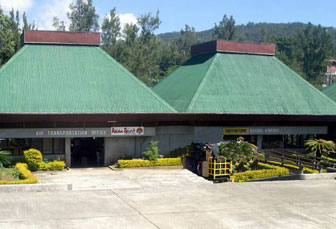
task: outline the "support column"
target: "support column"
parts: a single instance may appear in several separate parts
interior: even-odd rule
[[[262,149],[263,135],[257,135],[257,143],[258,151],[261,151]]]
[[[71,138],[66,138],[65,141],[65,157],[66,167],[71,167]]]

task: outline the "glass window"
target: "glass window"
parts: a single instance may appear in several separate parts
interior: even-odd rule
[[[44,139],[43,140],[43,148],[42,153],[45,154],[52,154],[53,152],[53,142],[52,140],[54,139],[50,138],[46,138]]]
[[[38,150],[42,152],[42,139],[38,138],[33,138],[32,141],[31,147]]]
[[[57,154],[65,154],[65,139],[63,138],[57,138],[53,139],[54,141],[54,152],[52,153]]]

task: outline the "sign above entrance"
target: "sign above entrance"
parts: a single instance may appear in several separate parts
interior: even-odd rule
[[[144,135],[144,127],[112,127],[111,130],[111,135],[130,135],[134,136],[139,135]]]
[[[155,127],[112,127],[110,128],[59,128],[37,129],[0,129],[0,138],[78,138],[101,137],[119,137],[126,136],[124,137],[131,136],[156,136],[156,131]]]
[[[247,134],[249,133],[249,128],[224,128],[223,132],[225,133],[223,134],[232,135]]]
[[[326,126],[259,126],[261,127],[255,126],[250,126],[246,127],[224,127],[223,130],[223,134],[226,135],[294,135],[315,134],[327,134],[328,132],[328,127]]]

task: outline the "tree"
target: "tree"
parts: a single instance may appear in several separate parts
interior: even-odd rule
[[[325,28],[320,25],[314,26],[309,22],[304,30],[299,30],[297,35],[298,39],[298,43],[303,53],[301,58],[303,71],[309,81],[313,81],[317,79],[321,74],[325,68],[324,62],[328,55],[332,47],[331,38],[327,32]]]
[[[76,0],[76,2],[75,3],[71,3],[69,7],[71,11],[70,13],[67,13],[68,18],[70,19],[71,23],[69,27],[69,30],[73,32],[85,32],[94,31],[94,32],[98,31],[99,27],[98,20],[99,16],[96,12],[95,8],[92,4],[92,0],[87,0],[87,2],[82,0]]]
[[[37,29],[34,22],[31,24],[29,23],[27,17],[26,18],[26,14],[24,11],[22,18],[23,22],[23,26],[22,30],[33,30]]]
[[[141,33],[140,37],[143,42],[146,42],[154,36],[154,31],[158,29],[161,23],[161,21],[159,17],[159,10],[157,10],[156,15],[154,18],[151,14],[152,13],[149,13],[142,15],[138,18],[138,23],[140,27],[141,31]]]
[[[64,21],[61,21],[58,17],[54,17],[53,19],[53,23],[52,26],[58,31],[64,31],[66,30],[66,26]]]
[[[235,26],[235,21],[231,15],[229,19],[226,14],[222,17],[224,18],[220,21],[218,27],[216,23],[215,24],[214,31],[213,35],[215,39],[232,40],[234,39],[236,29]]]
[[[149,13],[142,15],[138,18],[138,22],[139,28],[135,25],[130,24],[125,26],[123,37],[124,38],[123,45],[122,64],[130,71],[145,83],[149,86],[153,86],[155,84],[159,81],[160,68],[159,64],[162,58],[162,41],[154,35],[155,30],[158,29],[161,22],[159,18],[159,11],[155,14],[157,15],[153,16]]]
[[[129,46],[134,42],[137,37],[137,36],[139,29],[137,26],[137,25],[130,23],[132,24],[127,23],[124,28],[123,31],[123,35],[122,35],[124,39],[126,44]]]
[[[156,160],[160,157],[159,150],[158,146],[157,146],[159,142],[157,141],[152,141],[154,140],[150,141],[150,145],[147,149],[147,151],[143,152],[144,158],[145,160],[149,160],[151,161]]]
[[[10,12],[10,18],[11,20],[10,25],[12,36],[13,34],[14,48],[15,52],[16,52],[20,49],[21,45],[20,39],[21,35],[20,22],[20,18],[19,11],[17,11],[15,12],[13,8]]]
[[[322,139],[314,139],[312,140],[306,140],[304,146],[305,144],[306,149],[313,153],[314,156],[320,158],[322,155],[327,156],[329,155],[330,151],[334,152],[336,145],[333,141],[330,141]]]
[[[176,42],[176,44],[183,58],[183,61],[190,57],[191,46],[197,43],[196,32],[194,27],[190,27],[187,25],[185,25],[185,29],[180,31],[181,36]]]
[[[284,36],[282,37],[274,37],[270,39],[270,42],[276,44],[276,57],[293,70],[305,78],[305,74],[302,70],[302,64],[301,60],[303,55],[299,43],[297,36]]]
[[[118,38],[120,38],[121,34],[120,20],[116,13],[115,14],[116,8],[113,8],[110,12],[104,19],[101,27],[102,29],[102,33],[103,49],[108,52],[111,56],[115,57],[116,56],[115,51],[116,43]]]
[[[0,7],[0,66],[1,66],[7,62],[10,58],[10,57],[14,55],[16,51],[15,48],[16,43],[15,45],[14,37],[12,31],[12,26],[11,28],[12,23],[11,18],[6,15],[4,15],[2,10]]]

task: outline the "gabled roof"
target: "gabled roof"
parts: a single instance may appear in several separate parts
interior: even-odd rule
[[[204,113],[227,113],[250,114],[273,114],[302,115],[336,115],[336,104],[322,93],[294,72],[273,56],[235,53],[217,53],[198,55],[192,57],[165,79],[152,89],[179,112]]]
[[[0,69],[0,113],[164,113],[175,112],[175,110],[147,87],[140,81],[101,49],[95,46],[61,45],[26,45]]]

